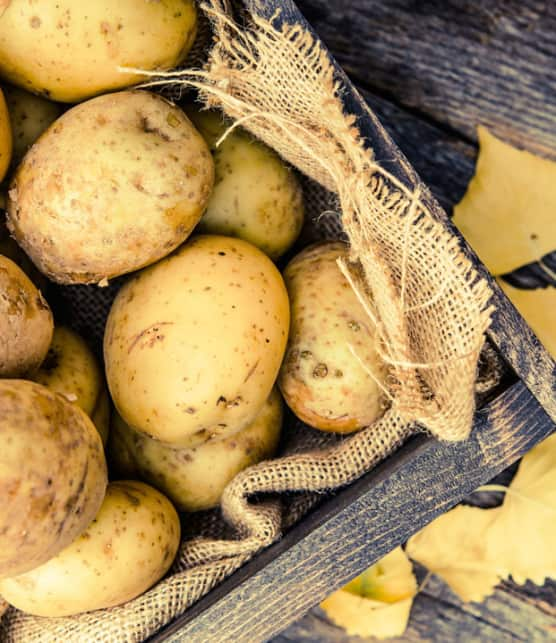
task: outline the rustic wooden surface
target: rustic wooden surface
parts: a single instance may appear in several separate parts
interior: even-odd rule
[[[434,122],[445,131],[457,133],[463,140],[476,141],[475,127],[477,123],[485,124],[508,140],[550,157],[556,157],[556,66],[554,62],[556,47],[556,3],[550,0],[347,0],[299,0],[298,6],[355,84],[381,95],[406,108],[418,118]]]
[[[473,172],[476,153],[474,126],[479,122],[490,126],[496,134],[531,151],[556,158],[556,3],[536,2],[402,2],[367,0],[351,0],[342,3],[319,0],[299,0],[298,4],[422,178],[448,213],[461,197]],[[504,582],[484,604],[464,605],[439,578],[432,577],[415,601],[408,631],[400,641],[456,641],[476,642],[516,640],[547,641],[556,639],[556,583],[549,583],[540,588],[530,584],[523,587]],[[318,607],[277,636],[272,643],[308,642],[355,643],[362,639],[347,637],[344,632],[330,623]],[[481,497],[482,504],[491,504],[492,498]],[[399,76],[400,65],[405,72]]]
[[[501,297],[499,313],[493,323],[492,339],[503,348],[516,373],[527,383],[516,383],[479,413],[472,440],[450,447],[424,437],[417,439],[358,482],[326,501],[279,542],[267,549],[196,604],[151,641],[263,641],[276,634],[298,616],[399,543],[405,538],[519,457],[553,429],[553,423],[531,394],[543,401],[554,418],[554,366],[511,306]],[[470,124],[467,134],[448,119],[444,122],[431,111],[417,109],[377,86],[360,81],[360,89],[425,182],[448,210],[460,198],[472,173],[476,151]],[[413,640],[545,640],[546,623],[503,626],[503,612],[494,601],[490,607],[458,605],[447,600],[445,587],[434,594],[435,580],[418,600],[427,600],[435,605],[429,616],[416,610],[415,622],[432,625],[438,612],[465,634],[463,639],[453,629],[417,631]],[[414,184],[419,179],[393,148],[373,118],[367,119],[365,135],[373,142],[379,160],[399,172],[398,178]],[[303,621],[278,635],[283,640],[347,640],[343,634],[322,624],[319,631],[300,639]],[[508,587],[504,591],[518,602],[551,605],[553,588],[540,590],[544,598]],[[333,11],[335,18],[351,12],[350,3],[326,3],[300,2],[312,21],[315,9]],[[367,75],[372,78],[374,59],[367,60],[368,33],[351,43]],[[278,2],[244,1],[269,15],[279,3],[284,18],[295,15],[289,0]],[[402,2],[370,0],[364,4],[368,16],[376,5],[377,16],[389,8],[402,11],[407,4]],[[551,145],[542,133],[535,149]],[[351,107],[358,113],[356,97],[346,95]],[[330,33],[346,38],[346,31],[336,27]],[[446,222],[444,215],[432,204],[434,215]],[[530,126],[530,121],[515,119],[521,127]],[[490,630],[479,631],[481,622],[489,624]],[[306,619],[315,619],[319,611],[313,611]],[[476,10],[476,3],[469,2],[469,11]],[[340,64],[349,66],[339,53]],[[333,53],[338,52],[329,40]],[[437,38],[443,32],[437,27]],[[407,41],[401,43],[408,51]]]
[[[517,382],[478,413],[474,431],[470,439],[458,444],[445,444],[424,436],[417,437],[386,461],[315,510],[274,545],[264,551],[193,606],[172,625],[151,639],[151,643],[162,641],[196,643],[210,641],[255,643],[280,633],[296,614],[301,615],[372,562],[402,542],[406,537],[452,506],[462,497],[498,473],[552,430],[551,421],[521,382]],[[504,444],[500,443],[501,425],[506,425]]]

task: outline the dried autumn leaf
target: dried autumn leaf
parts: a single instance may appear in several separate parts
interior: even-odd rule
[[[492,135],[484,127],[478,127],[480,150],[475,173],[462,200],[454,209],[454,223],[491,272],[496,275],[504,274],[522,266],[538,260],[556,248],[556,163],[517,149],[501,141]]]
[[[535,447],[523,457],[517,473],[509,487],[497,516],[488,528],[487,535],[487,555],[497,567],[498,573],[509,574],[517,583],[523,583],[528,579],[537,584],[542,585],[546,578],[556,578],[556,432]]]
[[[550,287],[528,290],[515,288],[502,280],[498,280],[499,285],[521,314],[536,334],[550,354],[556,358],[556,288]]]
[[[481,601],[492,592],[503,577],[489,559],[484,536],[488,528],[498,515],[499,509],[486,510],[474,507],[460,505],[454,509],[440,516],[408,540],[406,550],[409,557],[425,566],[432,572],[440,576],[463,601]]]
[[[417,591],[417,585],[411,564],[402,549],[398,547],[344,587],[330,596],[321,603],[321,607],[332,622],[341,627],[351,636],[374,637],[381,639],[402,635],[406,629],[413,599]]]

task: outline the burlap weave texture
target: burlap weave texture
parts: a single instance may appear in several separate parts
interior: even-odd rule
[[[295,426],[290,428],[291,438],[280,458],[257,465],[237,475],[224,492],[221,511],[229,526],[211,514],[193,536],[185,538],[171,574],[146,594],[122,606],[71,618],[45,619],[26,616],[11,608],[0,622],[0,639],[7,641],[44,642],[57,641],[138,642],[155,632],[266,546],[277,540],[287,524],[291,524],[316,501],[313,492],[329,490],[350,483],[399,447],[416,430],[426,430],[440,439],[455,441],[468,437],[475,407],[474,389],[478,359],[490,319],[489,290],[460,248],[459,243],[425,207],[420,185],[409,187],[376,163],[371,148],[361,137],[355,118],[344,113],[342,90],[326,52],[304,28],[252,17],[247,27],[237,28],[222,1],[214,0],[204,6],[216,34],[206,67],[201,71],[184,71],[163,81],[197,89],[206,104],[218,108],[272,147],[306,176],[308,212],[314,215],[329,211],[321,220],[315,216],[313,231],[318,236],[340,233],[348,239],[351,249],[350,261],[341,266],[379,332],[382,356],[391,368],[388,384],[389,410],[374,424],[344,440]],[[281,492],[304,491],[308,495],[282,499]],[[258,502],[249,500],[257,493]]]

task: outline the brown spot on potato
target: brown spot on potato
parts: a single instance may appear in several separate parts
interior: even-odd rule
[[[148,345],[148,347],[152,347],[157,341],[164,339],[164,335],[159,334],[159,328],[163,326],[173,325],[173,322],[157,322],[139,332],[133,339],[128,349],[128,355],[143,338],[150,336],[150,339],[144,344],[142,346]]]
[[[318,378],[322,378],[326,377],[328,373],[328,369],[327,365],[323,363],[319,363],[315,368],[313,371],[313,376]]]
[[[220,396],[217,401],[216,406],[222,406],[227,409],[239,406],[243,400],[242,396],[238,396],[231,400],[227,400],[227,398],[223,396]]]
[[[244,380],[243,379],[243,383],[246,383],[252,376],[255,372],[260,361],[260,359],[258,359],[250,369],[247,374]]]

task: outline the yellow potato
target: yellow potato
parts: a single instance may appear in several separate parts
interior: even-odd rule
[[[112,306],[105,330],[104,347],[107,382],[116,408],[130,426],[162,441],[181,447],[195,446],[216,435],[223,437],[239,431],[253,421],[271,392],[284,353],[289,322],[289,303],[282,277],[270,260],[254,246],[238,239],[209,235],[192,238],[170,257],[139,273],[120,290]]]
[[[192,512],[216,507],[219,503],[223,490],[236,474],[248,467],[272,456],[277,448],[282,421],[282,404],[280,394],[274,388],[272,393],[252,424],[229,437],[218,440],[210,440],[201,445],[188,449],[175,449],[133,430],[115,413],[113,420],[108,455],[112,472],[116,471],[122,477],[140,477],[168,496],[179,510]]]
[[[207,142],[213,153],[215,165],[215,185],[205,213],[199,223],[198,229],[203,232],[233,236],[246,240],[259,248],[273,259],[280,257],[295,241],[300,233],[304,217],[303,197],[301,187],[294,173],[271,148],[254,139],[245,131],[235,128],[217,149],[215,143],[226,130],[227,125],[219,113],[189,109],[187,113]]]
[[[94,355],[83,339],[71,329],[58,325],[54,330],[52,341],[45,359],[38,371],[34,374],[32,379],[51,390],[64,396],[69,402],[74,402],[90,416],[93,412],[102,389],[103,383],[102,371]]]
[[[89,415],[100,434],[104,445],[106,444],[109,427],[110,406],[108,394],[104,382],[103,373],[94,355],[83,339],[71,329],[58,325],[54,330],[52,341],[46,357],[38,371],[33,375],[32,379],[51,390],[64,396],[67,400],[75,403]]]
[[[51,101],[15,87],[5,87],[4,91],[12,129],[13,139],[13,150],[12,161],[17,165],[31,146],[39,137],[62,113],[61,106]]]
[[[90,416],[101,437],[103,445],[106,447],[110,429],[111,407],[110,398],[106,387],[104,384],[94,409]]]
[[[178,515],[169,501],[152,487],[137,481],[123,481],[109,483],[104,501],[96,517],[79,537],[54,558],[28,573],[0,581],[0,592],[7,601],[24,612],[47,617],[67,616],[121,604],[134,598],[148,589],[164,575],[171,565],[176,554],[180,538],[180,524]]]
[[[11,260],[0,255],[0,377],[19,377],[27,375],[39,367],[46,355],[51,341],[53,330],[53,318],[49,307],[39,291],[20,268]]]
[[[286,267],[284,275],[291,303],[292,313],[289,343],[279,377],[279,385],[286,402],[297,416],[309,425],[325,431],[350,432],[360,429],[377,419],[384,409],[382,390],[385,370],[377,352],[377,336],[374,326],[336,263],[338,258],[347,257],[347,246],[340,242],[327,242],[311,246],[300,253]]]
[[[196,8],[193,0],[136,1],[130,0],[83,2],[79,0],[58,0],[54,2],[29,2],[25,0],[12,0],[2,3],[0,10],[0,74],[13,83],[48,98],[65,102],[76,102],[100,93],[129,86],[145,79],[143,75],[121,72],[117,67],[124,66],[148,70],[172,68],[183,60],[191,47],[196,33]]]
[[[0,211],[0,254],[14,262],[31,280],[40,290],[44,291],[47,287],[48,282],[44,276],[38,271],[29,258],[10,235],[5,224],[5,213]],[[5,210],[6,205],[4,193],[0,193],[0,209]]]
[[[0,181],[3,180],[11,162],[13,142],[12,137],[12,132],[8,110],[4,94],[0,88]]]
[[[101,440],[90,419],[78,406],[38,384],[22,380],[0,380],[0,496],[3,500],[0,515],[0,577],[17,575],[39,566],[54,556],[82,533],[97,512],[102,502],[107,482],[107,472]]]
[[[60,283],[96,283],[150,264],[169,253],[186,239],[203,212],[213,184],[213,162],[205,142],[182,111],[158,95],[143,91],[127,91],[98,97],[74,107],[57,120],[32,147],[18,168],[9,190],[8,227],[19,243],[43,273]]]

